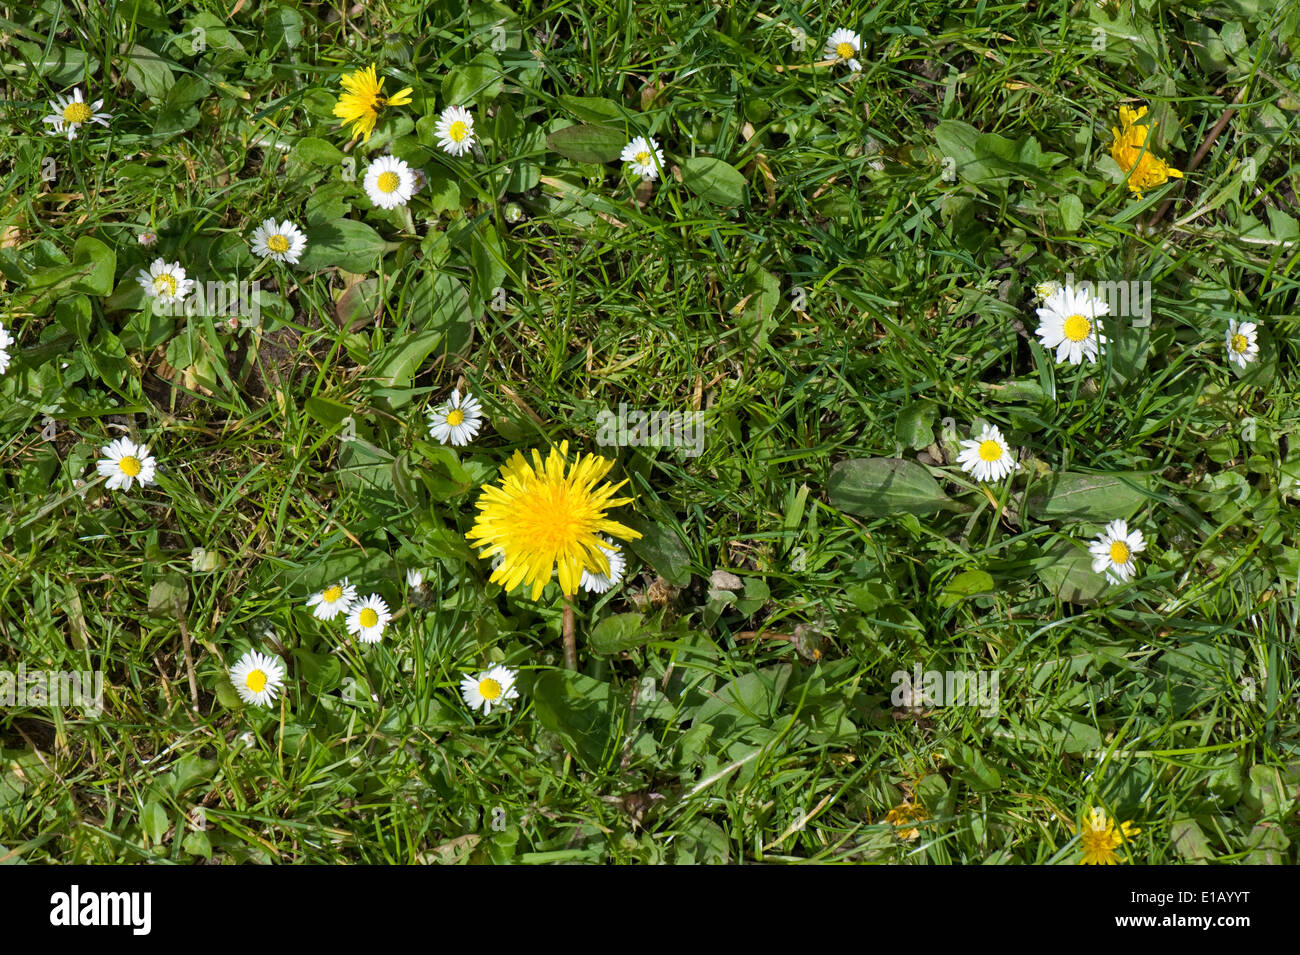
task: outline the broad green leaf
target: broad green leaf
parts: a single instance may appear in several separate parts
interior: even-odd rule
[[[828,499],[832,506],[861,517],[877,517],[902,513],[929,514],[951,505],[951,501],[928,471],[917,463],[905,459],[865,458],[842,461],[833,468],[826,485]]]
[[[1152,486],[1151,475],[1141,472],[1087,473],[1058,472],[1035,484],[1026,504],[1027,512],[1037,520],[1088,520],[1107,521],[1131,516],[1150,496],[1145,492]]]
[[[957,575],[945,587],[939,598],[939,606],[948,607],[975,596],[995,592],[995,581],[991,575],[981,570],[968,570]]]
[[[298,266],[302,271],[313,271],[336,266],[357,274],[369,272],[375,268],[388,245],[371,226],[355,220],[343,218],[309,227],[305,230],[307,246]]]
[[[555,131],[546,137],[547,148],[573,161],[591,163],[605,163],[618,159],[626,142],[626,136],[618,130],[606,127],[586,125],[574,125]]]
[[[693,157],[683,161],[681,167],[684,184],[699,196],[711,202],[726,206],[740,205],[744,202],[748,186],[746,178],[730,164],[713,157]]]
[[[641,539],[629,541],[619,541],[620,546],[629,549],[652,567],[657,573],[674,586],[683,587],[689,585],[692,573],[690,555],[681,542],[676,533],[666,526],[646,520],[634,514],[615,514],[613,518],[642,533]]]
[[[338,166],[344,157],[343,152],[327,140],[311,137],[306,137],[296,142],[291,151],[291,156],[304,164],[325,167],[331,167]]]
[[[1095,602],[1107,585],[1105,577],[1093,571],[1091,565],[1091,557],[1087,550],[1071,542],[1061,541],[1046,551],[1036,573],[1052,595],[1063,601],[1086,606]]]
[[[928,447],[934,440],[934,424],[937,414],[937,408],[934,402],[927,400],[922,400],[909,403],[901,408],[898,412],[894,427],[895,439],[906,448],[918,450]]]
[[[527,687],[527,679],[520,680],[532,701],[539,721],[544,727],[560,736],[571,753],[587,771],[598,771],[616,741],[611,739],[614,727],[611,687],[608,683],[571,671],[553,670],[538,673]]]
[[[595,653],[606,654],[620,653],[650,641],[657,635],[654,629],[646,626],[644,615],[637,613],[623,613],[605,617],[593,628],[588,638],[588,645]]]
[[[562,95],[557,98],[558,105],[578,119],[581,123],[602,126],[621,128],[627,113],[622,106],[608,99],[599,97],[581,97],[569,95]],[[623,137],[625,142],[632,137]]]

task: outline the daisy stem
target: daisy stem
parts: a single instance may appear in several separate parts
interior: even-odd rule
[[[571,595],[564,595],[563,624],[564,658],[566,669],[576,671],[578,666],[573,603]]]

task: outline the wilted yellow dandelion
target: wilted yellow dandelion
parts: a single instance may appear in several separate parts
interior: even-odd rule
[[[412,88],[405,88],[390,96],[385,96],[382,91],[383,79],[376,76],[376,68],[374,64],[367,68],[342,76],[341,83],[344,90],[333,110],[333,115],[343,120],[342,126],[353,125],[352,134],[361,136],[368,142],[383,109],[389,106],[408,105],[411,101]]]
[[[480,557],[500,556],[502,560],[489,579],[510,590],[522,583],[531,585],[531,598],[536,601],[557,570],[561,590],[567,597],[577,593],[584,570],[608,576],[611,571],[601,532],[624,540],[640,539],[641,534],[605,516],[608,510],[632,501],[631,497],[615,498],[614,493],[627,482],[600,483],[615,462],[595,455],[580,456],[566,473],[568,445],[565,441],[558,450],[553,447],[544,463],[538,450],[532,451],[532,465],[517,450],[502,472],[499,485],[485,485],[476,505],[480,513],[466,539],[480,550]]]
[[[917,839],[921,832],[911,824],[928,820],[930,816],[922,805],[915,805],[905,800],[902,804],[890,810],[885,817],[885,822],[896,827],[908,827],[898,829],[896,834],[899,839],[905,841],[912,841]]]
[[[1183,178],[1183,173],[1157,158],[1150,150],[1147,137],[1156,124],[1138,124],[1138,120],[1146,115],[1148,107],[1144,106],[1135,111],[1128,106],[1119,106],[1121,128],[1111,127],[1114,138],[1111,148],[1111,155],[1128,177],[1128,188],[1140,199],[1144,190],[1162,185],[1171,178]]]

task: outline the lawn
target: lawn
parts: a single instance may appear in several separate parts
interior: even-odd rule
[[[0,862],[187,863],[1293,863],[1300,833],[1297,623],[1300,345],[1300,5],[1259,0],[1066,2],[390,2],[357,4],[50,0],[0,9],[0,327],[0,817]],[[100,674],[100,699],[69,702],[31,693],[33,674]]]

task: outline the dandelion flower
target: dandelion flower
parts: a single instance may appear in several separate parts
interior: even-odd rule
[[[1256,324],[1249,322],[1239,323],[1234,319],[1230,319],[1225,341],[1229,361],[1244,369],[1251,362],[1257,359],[1259,352]]]
[[[229,671],[230,679],[239,695],[247,704],[261,706],[270,706],[283,686],[284,676],[284,669],[280,660],[275,657],[264,655],[256,651],[247,651]]]
[[[100,450],[105,457],[97,461],[96,469],[100,476],[107,478],[105,485],[110,490],[130,490],[134,481],[142,486],[154,483],[156,463],[147,446],[137,444],[126,438],[119,438]]]
[[[185,270],[177,263],[169,263],[161,258],[156,258],[148,270],[140,269],[137,275],[137,280],[144,290],[147,297],[154,299],[159,305],[168,306],[180,302],[189,294],[195,284],[193,279],[187,279]]]
[[[1137,121],[1147,114],[1147,107],[1143,106],[1135,111],[1129,107],[1121,105],[1119,111],[1121,128],[1112,127],[1113,141],[1111,147],[1111,155],[1128,178],[1128,188],[1140,199],[1144,190],[1160,186],[1167,182],[1169,178],[1183,178],[1183,173],[1159,159],[1150,151],[1149,134],[1156,124],[1138,124]]]
[[[468,391],[463,398],[455,388],[449,400],[428,412],[428,428],[430,436],[444,444],[450,443],[455,446],[466,446],[477,434],[482,425],[483,417],[479,402]]]
[[[924,807],[919,805],[915,805],[908,801],[904,801],[901,805],[893,808],[886,814],[885,822],[896,827],[902,827],[897,830],[896,834],[899,839],[905,841],[912,841],[919,838],[920,832],[913,823],[926,821],[930,818]]]
[[[11,359],[9,348],[14,344],[15,340],[11,334],[0,323],[0,374],[4,374],[10,365]]]
[[[664,161],[662,151],[653,138],[638,136],[625,146],[620,157],[622,162],[631,164],[632,172],[644,178],[654,180],[658,178],[659,170]]]
[[[80,87],[74,89],[72,97],[60,96],[51,102],[52,113],[42,119],[44,123],[52,125],[52,134],[61,134],[66,130],[68,140],[76,139],[79,127],[91,122],[107,126],[112,114],[97,112],[103,104],[102,99],[89,105],[84,99]]]
[[[1057,362],[1069,361],[1073,365],[1080,365],[1085,357],[1092,362],[1097,361],[1101,346],[1108,340],[1100,332],[1097,319],[1109,313],[1109,304],[1096,298],[1086,290],[1066,285],[1047,298],[1043,307],[1036,309],[1040,322],[1036,333],[1045,348],[1055,349]]]
[[[475,142],[473,117],[465,108],[458,106],[449,106],[442,112],[434,130],[440,148],[454,156],[459,156],[469,151]]]
[[[318,620],[325,621],[331,620],[341,613],[346,614],[351,608],[356,599],[356,587],[351,585],[345,577],[344,579],[310,596],[307,601],[307,606]]]
[[[461,692],[466,703],[472,710],[482,707],[484,715],[488,715],[494,706],[509,708],[509,700],[518,698],[518,692],[514,685],[517,673],[508,667],[497,665],[476,676],[466,674],[461,683]]]
[[[363,643],[378,643],[387,624],[393,617],[385,601],[378,595],[372,594],[363,600],[354,604],[349,610],[346,623],[348,631],[357,636]]]
[[[609,564],[609,573],[605,574],[584,569],[582,573],[580,584],[583,589],[590,593],[605,593],[620,582],[625,572],[626,560],[621,550],[605,545],[612,545],[613,541],[602,535],[600,549],[605,555]]]
[[[964,471],[973,474],[976,480],[982,482],[1000,481],[1019,467],[1019,463],[1015,460],[1005,439],[997,426],[987,425],[976,438],[962,442],[958,462]]]
[[[382,156],[369,166],[363,180],[364,189],[374,205],[384,209],[391,209],[407,204],[416,190],[416,183],[414,173],[405,161],[392,156]]]
[[[1091,545],[1089,549],[1093,559],[1092,568],[1095,573],[1104,573],[1111,582],[1118,583],[1130,580],[1137,572],[1133,556],[1145,550],[1145,543],[1140,529],[1129,533],[1125,520],[1116,520],[1111,522]]]
[[[600,483],[615,462],[595,455],[580,456],[571,466],[567,465],[568,445],[565,441],[558,449],[552,448],[544,464],[539,451],[533,450],[531,466],[518,450],[502,470],[499,485],[485,485],[476,506],[479,512],[467,539],[480,550],[480,558],[503,554],[504,560],[489,578],[510,591],[523,582],[531,585],[531,599],[537,600],[556,571],[563,594],[575,595],[584,569],[608,576],[611,570],[599,534],[604,533],[623,540],[639,539],[642,534],[605,516],[609,509],[631,502],[633,498],[615,498],[613,494],[627,482]]]
[[[405,88],[387,97],[382,90],[384,79],[377,77],[376,68],[374,64],[367,68],[342,76],[341,83],[344,90],[333,109],[333,115],[341,119],[341,126],[345,127],[352,124],[352,136],[362,136],[364,141],[368,142],[382,112],[386,107],[408,105],[411,101],[412,88]]]
[[[1116,827],[1115,822],[1109,818],[1102,808],[1091,808],[1086,814],[1080,837],[1083,853],[1080,864],[1091,865],[1113,865],[1117,863],[1117,850],[1123,842],[1142,832],[1130,822],[1126,821]]]
[[[861,48],[861,38],[856,32],[841,28],[834,31],[826,42],[825,51],[825,56],[838,62],[846,63],[852,72],[861,71],[862,67],[857,55]]]
[[[306,236],[294,223],[287,219],[277,224],[276,219],[267,219],[254,231],[251,242],[253,253],[260,256],[269,257],[275,261],[297,264],[307,244]]]

